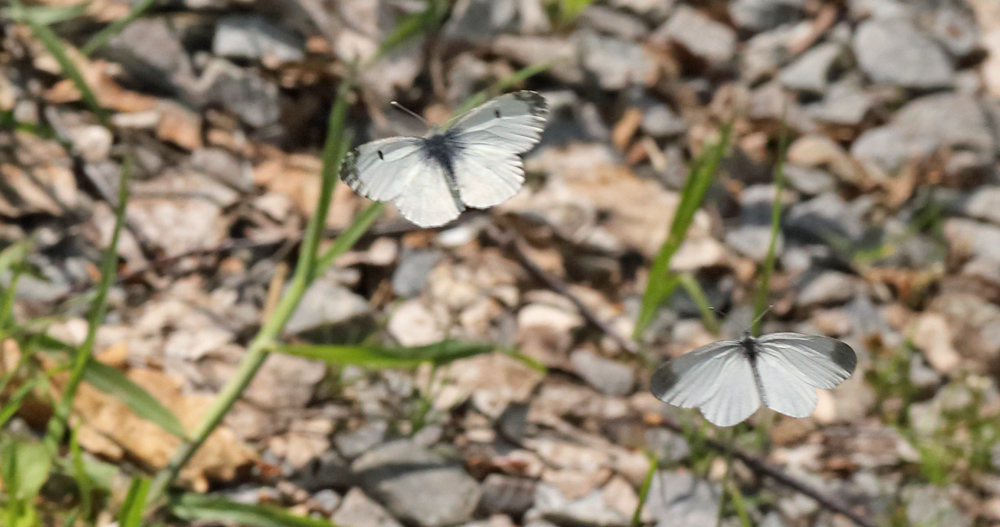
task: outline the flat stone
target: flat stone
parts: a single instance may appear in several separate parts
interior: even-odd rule
[[[338,432],[334,438],[334,442],[339,452],[347,458],[352,459],[375,447],[380,444],[385,440],[388,429],[388,425],[387,421],[381,420],[375,420],[364,424],[355,430]]]
[[[790,89],[798,91],[819,94],[824,92],[828,84],[835,66],[844,53],[844,48],[839,42],[828,42],[815,47],[809,50],[780,72],[779,79],[784,86]]]
[[[856,32],[853,41],[854,53],[860,67],[873,81],[913,89],[932,89],[946,87],[952,85],[954,69],[951,60],[942,48],[930,37],[922,33],[905,19],[896,18],[892,19],[870,19],[861,23]]]
[[[906,517],[911,525],[919,525],[925,527],[968,527],[972,525],[971,519],[957,507],[948,494],[948,489],[943,488],[932,485],[912,485],[903,490],[903,500],[906,504]]]
[[[467,474],[458,463],[450,462],[409,440],[397,440],[383,445],[364,454],[352,464],[352,470],[358,475],[364,489],[382,503],[397,517],[408,523],[423,527],[446,527],[471,520],[481,495],[481,490],[477,481]]]
[[[805,13],[806,4],[805,0],[734,0],[729,7],[730,15],[737,26],[741,29],[757,33],[775,28],[782,25],[798,21]]]
[[[705,61],[714,67],[722,67],[729,63],[734,57],[736,46],[736,34],[730,27],[714,20],[701,11],[685,5],[680,5],[672,14],[664,25],[656,31],[652,37],[653,41],[670,41],[682,47],[694,56]]]
[[[569,357],[574,370],[589,384],[599,391],[608,395],[623,396],[632,392],[635,381],[634,373],[631,367],[623,363],[602,357],[588,349],[582,349],[575,352]]]
[[[794,165],[787,165],[783,168],[787,183],[796,190],[807,196],[813,196],[833,191],[836,187],[837,182],[835,177],[830,174],[826,171],[821,169]]]
[[[98,52],[99,56],[109,58],[123,67],[132,81],[142,88],[158,93],[184,92],[195,80],[193,67],[179,36],[167,17],[140,17],[130,23],[102,49]]]
[[[371,308],[366,300],[346,288],[335,283],[331,280],[319,279],[311,285],[286,325],[284,332],[317,342],[344,342],[352,338],[359,339],[372,329],[373,321]]]
[[[389,512],[376,502],[367,497],[359,488],[352,488],[344,497],[341,505],[331,519],[334,524],[355,527],[404,527]]]
[[[534,479],[517,477],[494,473],[487,476],[482,485],[483,493],[479,503],[479,510],[483,513],[490,515],[497,514],[505,514],[515,518],[520,517],[535,504],[535,490],[538,482]]]
[[[857,292],[857,280],[848,274],[831,271],[821,273],[804,286],[799,294],[796,304],[803,307],[843,303],[853,298]]]
[[[260,128],[276,124],[282,116],[279,101],[279,91],[277,85],[254,70],[240,68],[222,59],[215,59],[206,69],[198,83],[205,87],[201,96],[209,103],[217,104],[233,113],[249,126]]]
[[[675,473],[661,470],[654,475],[647,498],[646,507],[655,522],[656,527],[672,527],[676,526],[695,527],[715,527],[721,494],[719,484],[697,479],[687,471]]]
[[[642,85],[653,73],[656,67],[641,45],[635,42],[586,31],[582,33],[578,42],[579,52],[584,70],[592,74],[600,88],[610,91],[620,90],[632,85]]]
[[[306,41],[302,36],[270,21],[262,16],[251,14],[235,14],[225,16],[218,21],[211,49],[215,55],[238,59],[259,60],[268,57],[281,62],[300,61],[304,56],[303,48]]]
[[[442,255],[440,251],[432,250],[406,250],[401,255],[399,264],[393,274],[391,282],[393,291],[398,297],[407,298],[417,296],[423,289],[431,272],[441,259]]]

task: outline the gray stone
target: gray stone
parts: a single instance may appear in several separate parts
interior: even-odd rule
[[[1000,230],[997,226],[978,222],[973,220],[952,218],[945,221],[943,227],[943,233],[952,253],[959,255],[971,255],[977,259],[983,259],[1000,265]]]
[[[340,505],[342,501],[341,496],[331,489],[323,489],[314,494],[312,498],[318,508],[327,516],[331,515]]]
[[[329,450],[322,453],[295,473],[292,479],[300,487],[310,492],[316,492],[323,489],[336,488],[345,488],[351,485],[353,480],[350,468],[345,460],[333,450]]]
[[[270,21],[262,16],[250,14],[233,14],[222,17],[218,22],[211,49],[215,55],[236,59],[257,60],[270,57],[282,62],[299,61],[304,57],[303,49],[305,41],[302,36]]]
[[[943,8],[935,11],[933,15],[933,20],[929,28],[931,35],[938,40],[955,59],[962,59],[968,57],[980,49],[980,36],[975,19],[953,8]]]
[[[721,491],[718,484],[695,478],[692,474],[685,472],[676,472],[658,471],[654,476],[647,499],[646,507],[656,522],[656,527],[715,527]]]
[[[533,518],[537,517],[562,525],[605,527],[627,527],[630,523],[630,518],[625,514],[609,505],[598,488],[583,497],[573,500],[566,497],[555,487],[546,483],[540,483],[537,487],[535,498],[535,508],[528,512],[527,517]]]
[[[826,271],[811,279],[802,288],[797,298],[796,305],[802,307],[808,307],[844,303],[853,298],[858,293],[858,284],[855,278],[847,274],[833,271]]]
[[[652,103],[644,106],[642,109],[643,114],[640,126],[643,131],[654,138],[661,138],[679,136],[686,132],[687,128],[686,124],[683,119],[679,116],[667,105],[660,103]]]
[[[860,68],[874,81],[914,89],[931,89],[951,86],[954,69],[950,58],[934,40],[918,31],[914,26],[904,19],[871,19],[863,22],[857,30],[853,42],[853,49]]]
[[[364,454],[352,464],[352,469],[359,477],[364,489],[387,507],[396,516],[406,522],[423,527],[445,527],[470,520],[482,493],[477,481],[467,474],[458,463],[450,462],[408,440],[399,440],[385,444]]]
[[[520,517],[534,505],[535,500],[536,480],[499,474],[490,474],[484,480],[482,486],[483,493],[479,503],[479,511],[483,514],[489,515],[498,514],[505,514],[516,518]]]
[[[743,51],[739,56],[739,72],[742,79],[748,83],[755,84],[777,73],[780,68],[790,62],[793,57],[790,47],[792,43],[803,31],[809,29],[808,24],[801,24],[792,26],[782,26],[770,31],[754,35],[745,43]]]
[[[444,34],[449,38],[476,43],[486,43],[500,33],[508,29],[513,29],[517,16],[517,0],[461,0],[455,4],[452,14],[444,30]]]
[[[735,0],[730,4],[729,11],[734,23],[741,29],[756,33],[769,30],[788,23],[797,21],[805,15],[806,0]]]
[[[799,192],[807,196],[813,196],[833,191],[836,187],[837,181],[834,176],[822,169],[793,165],[787,165],[783,167],[787,184]]]
[[[633,85],[642,85],[655,69],[655,65],[647,55],[642,46],[635,42],[604,36],[585,30],[579,35],[578,46],[582,68],[595,78],[599,87],[605,90],[613,91],[620,90]]]
[[[906,517],[910,525],[918,525],[922,527],[968,527],[972,525],[971,519],[957,507],[948,495],[948,490],[934,485],[913,485],[903,489],[903,500],[906,504]]]
[[[645,433],[645,439],[647,448],[658,455],[659,462],[664,464],[677,463],[687,458],[690,453],[690,447],[687,441],[683,436],[664,428],[648,428]]]
[[[727,65],[734,57],[736,46],[736,34],[730,27],[714,20],[701,11],[685,5],[681,5],[677,8],[664,25],[656,31],[652,38],[654,42],[672,42],[682,47],[692,55],[706,62],[713,67],[722,67]]]
[[[583,27],[589,27],[602,33],[626,40],[637,41],[643,40],[650,31],[649,26],[641,19],[628,13],[597,4],[590,6],[581,13],[577,20],[578,24]]]
[[[234,114],[250,127],[261,128],[276,124],[281,116],[278,87],[271,81],[264,78],[254,70],[240,68],[219,59],[210,65],[200,81],[208,86],[203,95],[207,101],[221,106]],[[207,83],[204,79],[211,79]]]
[[[664,22],[674,7],[675,0],[611,0],[609,3],[616,8],[623,9],[637,14],[641,16],[648,22],[655,25]]]
[[[775,511],[772,511],[765,516],[758,525],[761,527],[787,527],[787,525],[784,521],[779,513]]]
[[[838,60],[843,56],[844,50],[841,44],[834,42],[829,42],[817,46],[809,50],[780,72],[779,79],[784,86],[790,89],[804,92],[820,94],[824,92],[827,86]]]
[[[358,456],[384,442],[388,428],[388,423],[383,420],[374,420],[363,425],[355,430],[337,433],[334,438],[334,442],[339,452],[350,460]]]
[[[759,262],[766,258],[771,238],[771,230],[769,226],[742,224],[727,230],[725,237],[726,244],[745,256]],[[776,252],[780,254],[783,244],[784,236],[779,231],[776,243]]]
[[[963,198],[960,204],[960,212],[966,216],[977,219],[988,221],[995,224],[1000,224],[1000,186],[980,186]]]
[[[860,20],[868,18],[885,19],[893,19],[908,18],[914,15],[908,3],[913,3],[909,0],[849,0],[848,5],[851,17],[856,20]]]
[[[814,119],[824,123],[847,126],[861,126],[877,102],[877,98],[871,93],[861,88],[855,79],[846,79],[828,87],[821,102],[808,106],[807,113]]]
[[[372,328],[373,322],[371,308],[366,300],[330,280],[320,279],[312,284],[289,320],[285,328],[286,333],[321,342],[343,342],[362,337]]]
[[[419,295],[423,289],[431,272],[441,259],[442,255],[438,250],[406,250],[401,255],[399,264],[392,276],[391,282],[393,293],[402,298],[409,298]]]
[[[343,503],[331,519],[334,524],[355,527],[403,527],[401,523],[392,517],[392,515],[358,488],[352,488],[343,499]]]
[[[165,17],[140,17],[130,23],[100,51],[99,55],[110,59],[122,66],[131,80],[141,88],[156,93],[183,92],[193,84],[195,78],[192,65],[179,36],[169,23],[169,19]]]
[[[570,358],[574,371],[588,383],[599,391],[608,395],[623,396],[632,392],[635,381],[633,369],[627,365],[598,355],[589,349],[582,349],[573,353]]]
[[[793,205],[789,210],[785,218],[784,232],[789,237],[809,243],[828,243],[832,240],[846,240],[853,243],[861,240],[867,230],[861,220],[868,207],[869,203],[847,203],[836,193],[827,193],[807,201]]]

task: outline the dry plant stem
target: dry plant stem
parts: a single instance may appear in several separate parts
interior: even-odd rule
[[[589,324],[608,336],[623,349],[635,355],[639,354],[639,346],[617,333],[595,314],[591,309],[569,290],[569,286],[564,282],[546,272],[528,257],[522,248],[516,234],[510,233],[504,233],[492,229],[488,232],[496,241],[509,250],[522,267],[552,290],[568,299],[574,305]]]
[[[813,499],[822,507],[830,511],[843,515],[857,525],[863,527],[876,527],[874,523],[853,511],[849,506],[838,499],[824,494],[810,485],[786,473],[780,469],[753,455],[733,447],[722,441],[706,438],[704,444],[718,451],[726,453],[739,460],[756,473],[768,476],[779,483],[795,490]],[[677,423],[665,419],[661,425],[679,434],[684,434],[684,428]]]

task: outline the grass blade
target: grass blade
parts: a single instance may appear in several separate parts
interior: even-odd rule
[[[678,279],[680,284],[685,290],[698,308],[703,320],[704,327],[714,336],[718,336],[721,329],[721,325],[701,286],[690,273],[685,272],[678,275]]]
[[[639,500],[631,519],[631,527],[642,527],[642,511],[647,500],[650,489],[658,467],[659,456],[657,452],[647,453],[649,460],[649,468],[640,488],[639,496]]]
[[[136,19],[142,15],[158,1],[156,0],[144,0],[135,6],[126,16],[114,21],[87,41],[81,49],[81,53],[85,56],[89,56],[95,51],[106,45],[110,40],[119,34],[130,24]]]
[[[92,480],[87,472],[81,448],[78,439],[77,430],[73,430],[70,436],[70,450],[72,466],[72,474],[78,488],[80,497],[80,509],[82,516],[86,522],[90,522],[92,517],[93,509],[92,499],[94,484]]]
[[[386,348],[374,346],[308,345],[287,345],[275,347],[272,351],[331,363],[356,365],[374,369],[412,369],[424,363],[440,365],[464,358],[491,352],[496,349],[496,345],[467,343],[446,340],[439,343],[423,346]]]
[[[159,426],[168,432],[180,438],[186,438],[186,433],[183,426],[175,415],[157,399],[140,386],[129,379],[119,370],[95,360],[90,360],[84,371],[83,378],[86,382],[102,392],[115,398],[124,403],[138,416]]]
[[[169,505],[171,512],[184,521],[219,522],[255,527],[335,527],[331,522],[316,518],[294,516],[277,507],[237,503],[223,499],[199,494],[187,493],[173,499]]]
[[[66,424],[79,383],[82,381],[86,367],[92,356],[98,328],[102,324],[106,309],[107,294],[113,283],[117,268],[117,247],[123,225],[128,195],[127,179],[131,164],[127,160],[121,170],[119,180],[119,191],[117,207],[115,212],[116,218],[111,240],[103,255],[101,265],[101,277],[97,290],[97,294],[91,306],[88,321],[88,331],[84,341],[77,351],[68,381],[64,387],[61,399],[55,407],[53,414],[49,421],[45,442],[51,453],[55,452],[65,433]]]
[[[79,69],[70,57],[65,45],[51,29],[41,23],[28,12],[27,23],[34,35],[53,56],[59,64],[64,75],[69,78],[80,93],[83,101],[96,116],[103,126],[110,127],[106,112],[87,83]],[[14,6],[23,9],[23,5],[20,0],[11,0]]]
[[[685,183],[667,238],[662,245],[650,269],[647,286],[642,299],[641,308],[634,331],[634,339],[639,340],[652,320],[657,308],[673,291],[677,284],[677,280],[670,280],[670,262],[682,243],[697,210],[701,204],[723,156],[728,148],[733,123],[729,123],[723,128],[718,142],[704,152],[701,159],[693,163],[688,177]]]
[[[425,0],[427,6],[423,11],[404,17],[393,30],[382,42],[379,48],[369,61],[370,64],[392,52],[399,46],[408,42],[421,34],[428,33],[436,29],[443,20],[448,8],[447,3],[442,0]]]
[[[373,202],[363,211],[355,217],[350,225],[338,235],[335,241],[318,259],[317,268],[321,270],[329,266],[340,256],[352,248],[382,213],[385,209],[387,203]]]
[[[30,380],[19,387],[7,400],[0,409],[0,428],[1,430],[8,420],[19,410],[24,399],[35,387],[37,383],[35,380]]]
[[[753,321],[750,330],[752,335],[759,335],[762,323],[763,314],[767,308],[771,277],[775,266],[777,241],[780,234],[782,203],[781,198],[784,186],[784,166],[789,139],[787,126],[783,124],[779,142],[779,147],[775,170],[775,195],[772,207],[770,240],[765,258],[761,265],[759,283],[755,298]]]
[[[82,4],[70,6],[49,6],[41,5],[28,7],[17,5],[0,10],[0,16],[9,20],[20,23],[27,23],[32,20],[39,24],[46,26],[77,18],[86,14],[87,5]]]
[[[146,497],[150,488],[151,481],[147,478],[135,477],[132,481],[128,492],[117,518],[119,527],[140,527],[142,523]]]

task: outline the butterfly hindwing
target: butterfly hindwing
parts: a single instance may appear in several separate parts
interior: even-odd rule
[[[413,223],[422,227],[436,227],[444,224],[458,217],[465,207],[457,200],[451,187],[448,183],[448,177],[444,168],[436,162],[425,160],[417,164],[415,174],[407,185],[405,191],[394,198],[394,203],[405,218]]]
[[[699,408],[706,419],[717,426],[729,427],[747,419],[760,407],[761,401],[749,359],[742,353],[732,353],[726,355],[724,360],[717,372],[718,377],[715,386],[715,390],[704,402],[700,404]]]
[[[815,410],[818,399],[816,388],[806,381],[784,354],[776,353],[773,349],[760,347],[754,365],[759,376],[762,402],[769,408],[779,413],[793,417],[800,418],[810,415]]]

